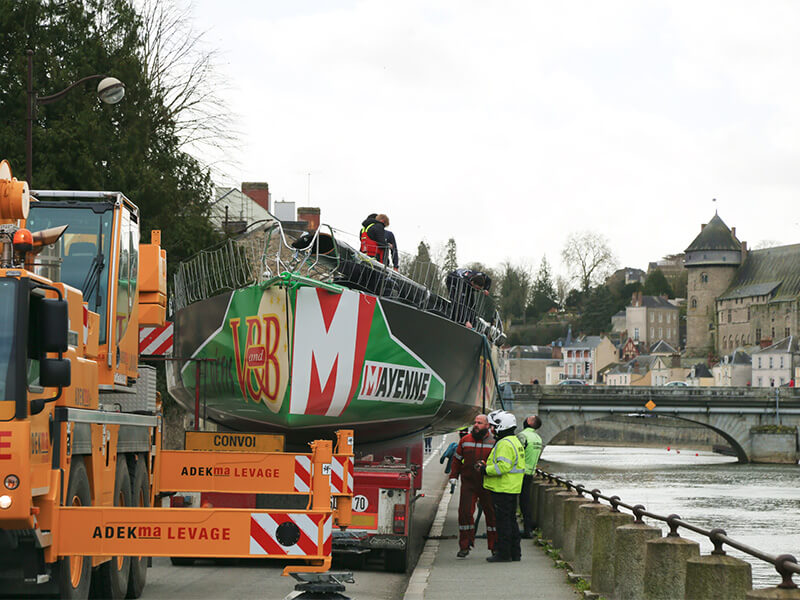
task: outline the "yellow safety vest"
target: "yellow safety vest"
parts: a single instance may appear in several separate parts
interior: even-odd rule
[[[517,436],[521,443],[525,440],[524,448],[525,450],[525,473],[529,475],[533,473],[542,451],[542,441],[540,436],[531,428],[525,428]]]
[[[486,461],[486,470],[483,482],[484,488],[495,492],[517,494],[521,491],[525,469],[525,459],[524,448],[515,435],[509,435],[498,440]]]

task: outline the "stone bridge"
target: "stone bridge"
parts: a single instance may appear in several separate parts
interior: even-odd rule
[[[543,424],[539,432],[545,445],[566,428],[615,415],[646,417],[664,417],[694,422],[714,430],[730,444],[741,462],[797,462],[800,448],[798,429],[800,425],[800,389],[793,388],[685,387],[587,386],[555,386],[521,385],[512,387],[513,399],[507,390],[504,396],[504,405],[520,419],[531,414],[540,414]],[[651,400],[654,405],[651,409],[646,406]]]

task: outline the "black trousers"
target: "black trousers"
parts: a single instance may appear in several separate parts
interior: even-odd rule
[[[523,531],[529,534],[535,529],[536,525],[534,519],[533,512],[532,483],[533,475],[524,474],[523,479],[523,483],[519,499],[519,504],[523,519]]]
[[[497,531],[497,540],[494,548],[499,557],[505,559],[519,559],[521,555],[520,544],[520,533],[516,518],[517,502],[517,494],[502,493],[492,491],[492,498],[494,506]]]

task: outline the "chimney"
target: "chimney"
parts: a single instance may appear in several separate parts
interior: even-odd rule
[[[270,196],[268,182],[242,182],[241,187],[241,191],[265,210],[270,211]]]
[[[297,219],[300,221],[304,221],[308,223],[308,231],[314,231],[318,229],[320,225],[320,208],[316,207],[297,207]]]
[[[671,368],[679,368],[680,366],[680,355],[679,353],[675,353],[671,355]]]
[[[772,338],[762,338],[759,343],[759,344],[762,349],[768,347],[772,345]]]
[[[742,240],[741,245],[741,260],[743,264],[748,254],[747,242]]]
[[[703,231],[706,225],[707,224],[701,224],[701,232]]]
[[[731,234],[734,239],[736,239],[736,229],[735,227],[731,227]]]

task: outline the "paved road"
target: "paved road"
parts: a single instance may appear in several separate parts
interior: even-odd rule
[[[166,558],[153,558],[153,567],[149,569],[147,584],[142,599],[188,599],[281,600],[293,591],[294,579],[281,577],[283,564],[277,561],[257,560],[247,560],[226,566],[217,562],[202,562],[190,567],[174,567]],[[430,529],[446,479],[438,460],[443,437],[437,435],[433,441],[433,453],[424,458],[430,458],[430,466],[424,470],[423,487],[424,497],[417,501],[414,513],[412,535],[412,570],[424,546],[424,537]],[[347,594],[355,600],[402,600],[410,574],[394,574],[384,572],[380,561],[354,569],[355,583],[347,585]]]

